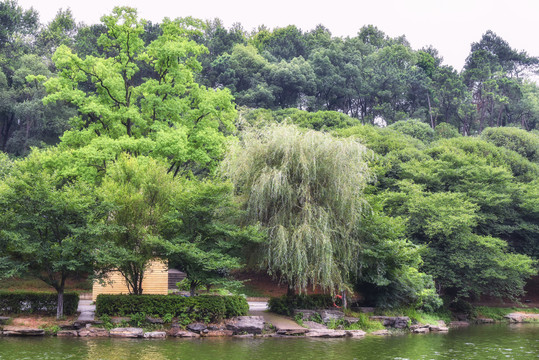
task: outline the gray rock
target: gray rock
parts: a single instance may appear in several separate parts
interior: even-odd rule
[[[346,336],[356,338],[360,338],[365,336],[366,334],[366,332],[361,330],[345,330]]]
[[[310,329],[327,329],[327,326],[323,324],[321,324],[311,321],[303,321],[304,326],[305,326]]]
[[[81,328],[76,326],[75,327],[75,323],[71,323],[73,324],[59,325],[59,326],[61,330],[78,330]]]
[[[408,327],[408,324],[410,320],[409,317],[404,316],[400,317],[380,316],[371,316],[370,319],[373,320],[382,322],[383,325],[387,327],[391,327],[399,329],[403,329]]]
[[[345,330],[341,330],[321,329],[313,329],[308,331],[305,335],[305,336],[310,337],[331,338],[339,338],[344,337],[347,335]]]
[[[205,337],[223,337],[230,336],[234,335],[234,331],[230,330],[209,330],[202,335]]]
[[[295,329],[282,329],[277,331],[276,334],[276,335],[287,336],[291,336],[302,335],[308,332],[310,330],[306,328],[300,328],[302,329],[297,328]]]
[[[450,330],[447,327],[441,326],[430,325],[429,328],[430,331],[433,332],[447,332]]]
[[[165,338],[166,336],[166,332],[162,331],[155,331],[153,332],[148,332],[144,333],[143,337],[146,338]]]
[[[154,324],[164,324],[164,321],[161,319],[160,318],[146,317],[146,321],[149,323]]]
[[[343,319],[345,315],[342,311],[336,310],[320,310],[319,313],[324,323],[328,323],[332,320],[338,320]]]
[[[248,333],[253,334],[261,334],[264,327],[264,320],[262,316],[240,316],[230,319],[226,324],[226,328],[233,331],[236,334]]]
[[[478,318],[477,320],[476,318],[476,323],[479,324],[493,324],[495,321],[493,319],[487,318]]]
[[[207,326],[205,324],[201,323],[192,323],[194,324],[189,324],[187,327],[187,329],[193,332],[198,333],[205,332],[203,331],[207,330]]]
[[[310,319],[313,315],[318,314],[318,312],[314,310],[307,310],[301,309],[297,309],[293,311],[293,317],[294,317],[299,314],[301,314],[303,315],[302,319],[306,320]]]
[[[411,325],[409,329],[411,330],[409,331],[413,331],[417,329],[426,328],[430,328],[430,325],[420,324],[413,324],[415,325]]]
[[[3,335],[6,336],[43,336],[45,333],[43,329],[31,328],[27,327],[15,326],[4,326],[3,329]]]
[[[128,327],[126,328],[115,328],[110,330],[110,337],[127,338],[138,338],[143,337],[144,333],[143,329],[141,328]]]
[[[70,329],[77,330],[78,330],[85,327],[90,327],[93,325],[100,325],[104,323],[102,321],[94,320],[81,321],[77,320],[73,324],[69,326],[67,326],[71,328],[66,328],[66,330],[72,330]]]
[[[60,330],[62,331],[58,331],[56,335],[58,337],[78,337],[78,332],[75,330]]]
[[[390,335],[390,332],[387,330],[377,330],[379,331],[375,331],[371,333],[371,335],[384,336]]]
[[[209,331],[220,330],[225,330],[225,326],[220,324],[209,324],[208,323],[207,328]]]
[[[356,324],[359,320],[358,318],[353,317],[349,317],[345,316],[344,319],[345,322],[349,324],[348,325]]]
[[[172,328],[168,333],[169,336],[183,338],[199,338],[200,336],[199,334],[192,332],[184,330],[178,329],[180,328]]]
[[[90,327],[86,327],[78,331],[78,336],[81,337],[106,337],[110,336],[109,332],[105,329],[101,328]]]
[[[420,327],[422,328],[417,328],[412,331],[414,333],[421,334],[425,334],[430,332],[430,328],[428,327]]]

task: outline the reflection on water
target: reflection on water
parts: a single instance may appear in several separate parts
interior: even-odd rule
[[[103,360],[138,359],[143,360],[186,359],[232,359],[237,360],[276,359],[310,360],[321,359],[400,359],[513,359],[518,360],[539,359],[539,324],[527,324],[515,326],[501,325],[476,326],[465,329],[452,330],[448,334],[406,335],[390,337],[368,337],[364,339],[308,339],[302,338],[282,339],[276,338],[254,339],[198,339],[194,340],[178,339],[122,339],[100,338],[0,338],[0,359],[72,359]]]

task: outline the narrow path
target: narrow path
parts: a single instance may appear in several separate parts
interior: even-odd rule
[[[291,319],[277,314],[271,313],[264,311],[249,311],[249,315],[256,316],[262,316],[265,322],[272,324],[275,328],[278,334],[291,335],[307,333],[308,329],[301,326]]]
[[[77,311],[81,313],[80,314],[77,320],[78,323],[90,323],[94,321],[95,319],[95,305],[92,305],[92,300],[79,300],[78,308]]]
[[[249,311],[264,311],[268,309],[268,305],[267,301],[248,301],[249,309]]]

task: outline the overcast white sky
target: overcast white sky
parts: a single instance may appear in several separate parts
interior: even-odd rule
[[[444,62],[460,71],[469,52],[471,43],[478,41],[483,33],[490,29],[507,41],[514,48],[527,51],[530,55],[539,56],[539,31],[537,19],[539,12],[539,0],[369,0],[346,1],[342,0],[271,0],[267,1],[241,0],[99,0],[18,0],[19,5],[25,8],[34,7],[40,14],[41,23],[48,23],[60,8],[70,8],[77,21],[89,24],[98,23],[101,16],[110,12],[114,6],[126,5],[137,8],[141,18],[159,22],[165,17],[172,18],[190,16],[203,19],[221,18],[227,27],[239,21],[247,32],[263,24],[271,28],[294,24],[304,31],[309,30],[322,23],[336,36],[354,36],[363,25],[373,24],[390,36],[405,35],[415,50],[432,44],[444,58]]]

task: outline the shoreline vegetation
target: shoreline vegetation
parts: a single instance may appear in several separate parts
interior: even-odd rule
[[[13,302],[3,302],[2,306],[32,312],[6,317],[0,317],[0,336],[44,336],[73,337],[182,338],[221,337],[248,338],[258,337],[361,338],[367,335],[384,336],[402,335],[407,333],[424,334],[432,332],[442,333],[472,324],[517,323],[539,323],[539,308],[514,307],[506,308],[481,306],[471,307],[468,314],[445,312],[430,313],[409,308],[387,310],[364,307],[355,307],[351,309],[338,309],[334,306],[320,308],[333,300],[327,295],[308,295],[291,297],[271,298],[268,311],[247,315],[248,307],[245,297],[201,295],[187,298],[177,295],[148,295],[144,296],[124,295],[99,295],[97,302],[97,318],[81,322],[75,315],[58,321],[51,316],[40,315],[43,311],[30,308],[26,310],[16,307]],[[13,293],[17,302],[23,293]],[[135,314],[128,314],[134,309],[140,309]],[[276,315],[286,313],[291,316]]]
[[[384,315],[368,316],[371,314],[346,313],[357,317],[347,317],[347,321],[330,321],[326,325],[294,317],[303,330],[293,329],[278,330],[271,323],[265,322],[258,316],[244,316],[216,323],[193,323],[183,327],[179,326],[175,319],[168,323],[164,323],[158,319],[137,316],[125,317],[101,317],[106,321],[98,320],[93,324],[77,329],[73,326],[75,318],[58,321],[51,317],[30,317],[26,316],[9,318],[0,316],[0,336],[47,336],[70,337],[113,337],[136,338],[207,338],[220,337],[243,338],[291,337],[328,338],[361,338],[365,336],[393,336],[409,334],[443,333],[472,325],[535,323],[539,323],[539,309],[514,308],[501,319],[479,317],[470,321],[453,321],[447,323],[431,314],[420,314],[422,321],[416,323],[406,316],[392,316],[395,312]],[[35,318],[42,320],[40,326],[26,326]],[[395,320],[405,321],[404,326],[393,327]],[[499,314],[499,308],[489,308]],[[236,322],[240,322],[240,326],[232,326]]]

